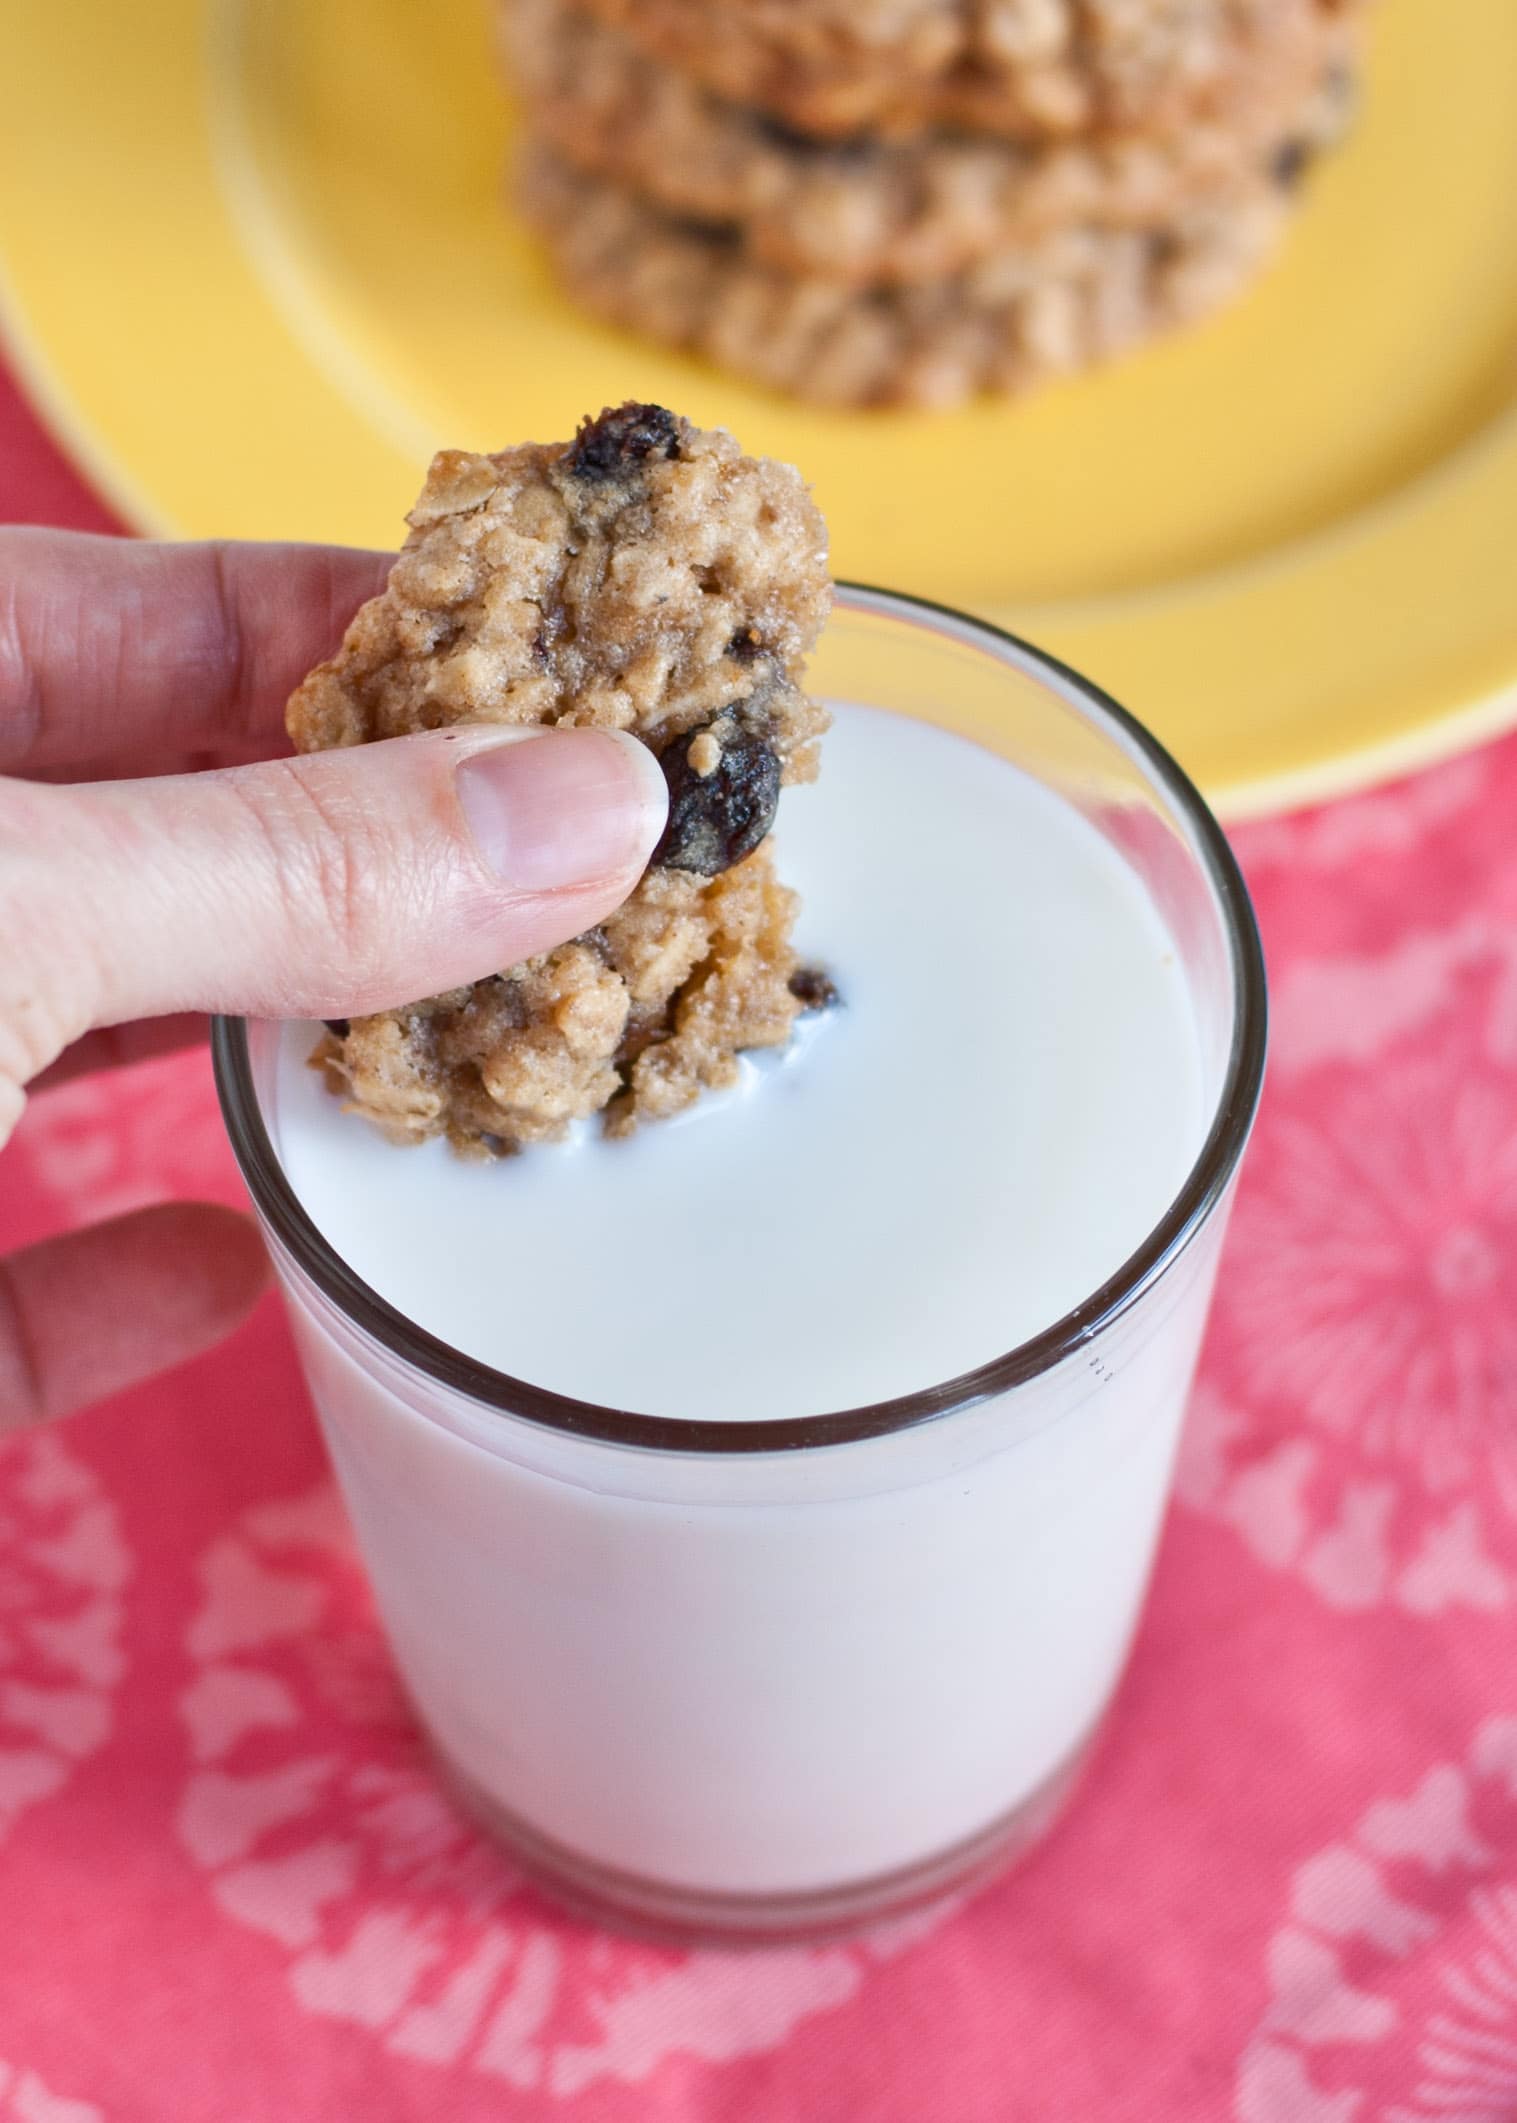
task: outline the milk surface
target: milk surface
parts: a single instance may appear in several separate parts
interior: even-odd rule
[[[316,1028],[287,1028],[270,1124],[288,1176],[316,1226],[362,1279],[427,1331],[504,1372],[578,1398],[669,1418],[777,1419],[855,1406],[939,1383],[1010,1350],[1075,1307],[1123,1264],[1171,1202],[1200,1150],[1208,1119],[1196,1015],[1168,934],[1137,877],[1074,808],[998,756],[934,726],[845,705],[827,742],[821,783],[785,792],[778,834],[779,873],[803,895],[802,952],[833,974],[843,1006],[803,1021],[788,1051],[747,1059],[740,1088],[615,1144],[589,1125],[573,1140],[488,1166],[461,1161],[440,1143],[398,1150],[340,1107],[307,1064]]]

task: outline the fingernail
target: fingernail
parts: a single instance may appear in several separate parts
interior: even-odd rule
[[[667,786],[652,751],[624,733],[586,727],[510,733],[461,761],[456,779],[459,803],[483,857],[504,882],[522,891],[549,891],[585,885],[643,865],[662,831],[667,808]]]

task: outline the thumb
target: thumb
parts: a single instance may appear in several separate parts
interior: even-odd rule
[[[0,781],[0,910],[11,947],[0,964],[0,1072],[22,1082],[89,1026],[191,1008],[285,1017],[363,1014],[457,986],[550,948],[598,922],[630,893],[662,829],[667,800],[654,755],[632,738],[596,729],[520,730],[468,726],[216,773],[69,788]]]

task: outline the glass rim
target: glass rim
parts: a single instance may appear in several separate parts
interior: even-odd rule
[[[1139,1246],[1092,1294],[1045,1329],[997,1357],[935,1385],[857,1407],[773,1420],[684,1419],[628,1411],[577,1399],[499,1371],[423,1330],[364,1282],[337,1254],[308,1215],[284,1173],[259,1107],[244,1019],[216,1016],[210,1029],[214,1074],[222,1114],[244,1182],[260,1216],[306,1275],[349,1322],[413,1369],[478,1404],[541,1428],[609,1445],[693,1456],[819,1449],[877,1438],[949,1417],[1047,1374],[1114,1324],[1162,1277],[1204,1227],[1228,1190],[1249,1138],[1262,1087],[1267,1033],[1267,997],[1262,946],[1246,883],[1223,830],[1195,785],[1156,738],[1105,691],[1066,664],[1006,629],[929,599],[839,580],[838,601],[845,609],[924,620],[1073,700],[1072,705],[1123,743],[1185,821],[1227,936],[1235,1009],[1227,1066],[1207,1136],[1184,1182]]]

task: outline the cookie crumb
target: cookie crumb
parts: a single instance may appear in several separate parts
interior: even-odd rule
[[[806,1012],[819,1012],[839,1006],[841,1002],[840,991],[830,975],[819,966],[800,967],[791,977],[788,990]]]

